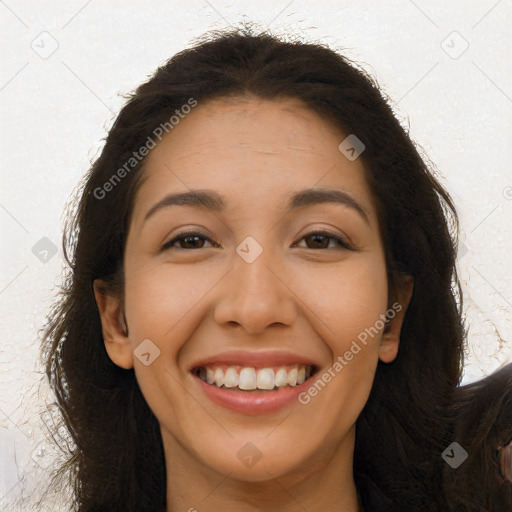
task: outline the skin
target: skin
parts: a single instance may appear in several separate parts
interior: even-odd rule
[[[142,392],[160,423],[167,466],[167,506],[169,511],[263,511],[354,512],[359,509],[352,470],[356,420],[369,395],[378,360],[388,363],[396,357],[403,318],[412,292],[412,280],[404,279],[397,298],[403,308],[306,406],[297,402],[274,413],[250,416],[215,405],[202,392],[189,371],[194,361],[229,349],[250,350],[288,349],[310,357],[319,364],[321,376],[367,327],[373,326],[390,306],[383,243],[380,236],[376,208],[365,179],[365,172],[361,158],[351,162],[337,149],[345,135],[295,99],[272,101],[246,97],[215,100],[199,105],[168,134],[146,158],[145,179],[136,196],[124,258],[125,280],[124,300],[105,290],[101,280],[94,283],[107,353],[122,368],[134,368]],[[161,209],[144,221],[145,214],[168,193],[211,188],[226,197],[226,211],[210,212],[191,206],[176,205]],[[335,203],[315,204],[286,213],[286,201],[292,193],[311,187],[339,189],[354,197],[366,214],[368,222],[352,207]],[[261,245],[263,253],[250,265],[237,254],[236,247],[249,235]],[[160,355],[147,367],[132,352],[147,338],[160,350]],[[250,441],[262,455],[253,467],[246,467],[236,455]],[[162,245],[185,230],[200,231],[206,238],[178,242],[161,252]],[[316,241],[307,235],[326,229],[349,242],[353,251],[340,246],[333,237]]]

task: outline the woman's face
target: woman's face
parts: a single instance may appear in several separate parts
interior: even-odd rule
[[[115,324],[123,306],[113,297],[98,299],[108,354],[120,367],[134,368],[140,388],[160,424],[167,459],[204,475],[213,471],[251,482],[284,476],[300,476],[327,465],[351,472],[355,422],[367,399],[379,358],[388,363],[396,356],[400,325],[406,308],[394,307],[390,327],[384,335],[383,318],[390,306],[383,245],[379,234],[378,220],[361,159],[350,160],[338,148],[345,136],[298,101],[239,98],[201,103],[150,152],[145,163],[145,178],[136,196],[124,257],[125,283],[124,312],[129,334],[123,334],[122,322]],[[179,196],[201,190],[203,197]]]

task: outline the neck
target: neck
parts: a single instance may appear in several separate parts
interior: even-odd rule
[[[217,510],[243,512],[295,512],[302,509],[311,512],[358,512],[359,508],[356,489],[353,476],[353,459],[354,431],[350,432],[342,441],[339,446],[327,453],[312,456],[299,471],[293,469],[284,474],[273,474],[271,469],[265,470],[266,477],[257,481],[239,480],[233,471],[223,474],[199,461],[171,436],[169,432],[162,428],[162,436],[166,460],[167,486],[167,512],[219,512]]]

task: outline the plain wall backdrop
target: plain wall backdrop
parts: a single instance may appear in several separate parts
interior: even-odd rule
[[[0,76],[1,130],[1,171],[0,208],[1,244],[0,305],[2,314],[0,364],[0,510],[14,510],[16,500],[24,499],[23,510],[28,510],[46,484],[57,455],[44,440],[41,418],[50,399],[38,362],[39,333],[59,283],[64,259],[61,247],[62,213],[71,193],[102,147],[102,140],[123,103],[121,95],[130,92],[167,59],[207,31],[249,20],[278,34],[294,34],[338,48],[371,72],[391,99],[404,126],[409,126],[411,135],[436,166],[460,213],[462,243],[458,261],[469,331],[464,384],[488,374],[512,358],[511,337],[512,291],[511,287],[512,153],[512,0],[450,1],[421,0],[308,2],[297,0],[233,1],[119,1],[81,0],[45,2],[6,0],[0,2],[2,53]],[[69,510],[62,494],[43,510]]]

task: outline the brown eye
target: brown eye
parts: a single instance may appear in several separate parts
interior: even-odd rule
[[[191,249],[201,248],[204,244],[204,237],[202,237],[195,235],[191,235],[189,236],[183,237],[179,239],[181,246],[181,248],[193,248]]]
[[[187,250],[190,249],[200,249],[204,247],[204,242],[206,241],[210,242],[213,246],[217,247],[220,246],[211,240],[211,239],[199,232],[189,232],[185,233],[181,233],[168,242],[162,246],[162,251],[172,248]],[[181,245],[178,247],[173,247],[177,241]]]
[[[345,249],[352,250],[351,246],[341,238],[332,234],[328,232],[313,232],[304,236],[301,240],[306,240],[306,248],[311,249],[324,249],[337,248],[335,247],[329,247],[329,243],[333,241],[340,247]]]

